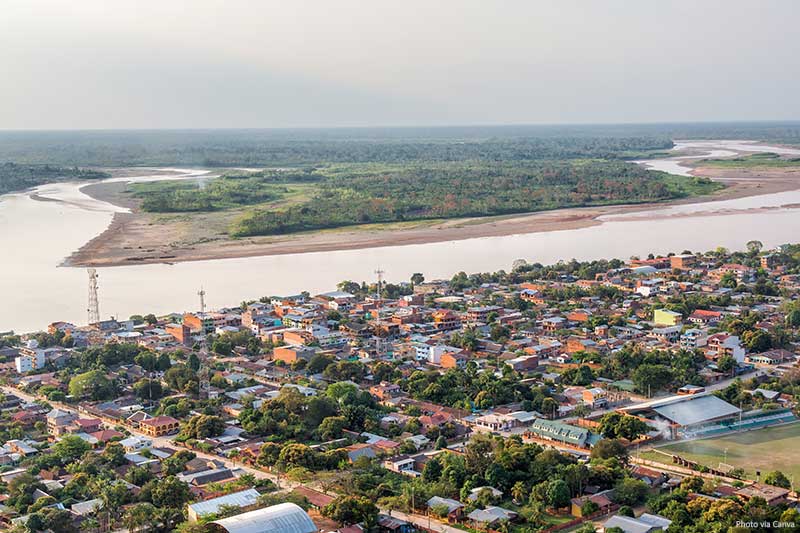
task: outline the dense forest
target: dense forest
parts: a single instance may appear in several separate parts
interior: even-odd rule
[[[77,180],[100,179],[110,177],[107,173],[95,170],[91,170],[74,167],[68,168],[50,165],[22,165],[8,162],[0,164],[0,194],[25,189],[47,183],[69,180]]]
[[[155,212],[205,211],[258,204],[278,199],[291,200],[257,206],[245,212],[228,231],[235,237],[278,234],[367,223],[524,213],[566,207],[656,201],[713,191],[718,185],[702,178],[685,178],[647,170],[636,164],[615,160],[584,159],[560,160],[478,161],[412,163],[403,165],[358,164],[330,165],[300,170],[268,170],[252,173],[226,175],[199,188],[196,184],[169,182],[136,185],[134,190],[143,200],[143,210]],[[302,196],[288,195],[289,188],[312,184]]]
[[[581,158],[616,158],[637,157],[641,152],[671,148],[673,139],[751,139],[800,145],[800,122],[732,123],[532,126],[483,126],[465,127],[231,130],[93,131],[53,132],[0,132],[0,161],[57,165],[106,167],[149,166],[249,167],[313,165],[323,162],[367,162],[450,161],[474,159],[498,160]]]

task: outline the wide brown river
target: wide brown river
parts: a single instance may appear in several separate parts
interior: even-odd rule
[[[306,290],[313,293],[330,290],[341,280],[372,280],[377,267],[384,269],[389,282],[407,281],[413,272],[422,272],[427,279],[448,278],[458,271],[477,272],[509,269],[516,258],[548,264],[563,259],[625,258],[635,255],[712,249],[721,246],[740,250],[748,240],[757,239],[769,247],[800,240],[800,211],[783,205],[800,204],[800,190],[733,200],[665,207],[647,211],[652,214],[682,216],[645,220],[641,212],[605,217],[601,225],[580,229],[473,239],[450,242],[354,250],[166,264],[99,268],[100,316],[126,318],[133,314],[180,312],[199,308],[198,289],[204,287],[210,307],[237,305],[240,301],[264,296],[293,294]],[[0,331],[24,332],[41,329],[56,319],[84,325],[87,314],[87,270],[58,266],[64,258],[107,228],[114,213],[124,209],[88,197],[79,190],[83,183],[63,183],[41,186],[32,191],[0,196],[0,249],[5,256],[0,261]],[[741,151],[771,151],[800,156],[800,150],[761,146],[741,141],[681,141],[676,148],[688,148],[721,157]],[[644,162],[648,167],[678,173],[686,173],[685,159],[671,158]],[[185,170],[182,177],[195,180],[204,172]],[[53,201],[33,200],[34,194]],[[723,214],[732,209],[741,211],[735,214]]]

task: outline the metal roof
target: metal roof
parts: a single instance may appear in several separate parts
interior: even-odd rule
[[[212,522],[230,533],[315,533],[318,529],[306,512],[296,504],[290,503],[284,503],[268,507],[248,512]]]
[[[739,413],[740,409],[717,397],[712,395],[698,396],[686,396],[684,401],[672,403],[654,407],[653,410],[665,418],[673,422],[683,426],[694,425],[728,416],[731,416]]]
[[[254,489],[248,489],[242,491],[229,494],[215,498],[195,503],[189,506],[197,516],[202,516],[217,513],[222,506],[232,506],[245,507],[255,504],[260,496],[259,492]]]

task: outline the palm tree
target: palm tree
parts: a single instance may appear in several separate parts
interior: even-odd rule
[[[518,481],[511,487],[511,494],[515,504],[519,504],[524,501],[527,490],[524,483],[522,481]]]
[[[131,507],[127,510],[123,516],[123,522],[128,530],[132,533],[148,529],[151,524],[151,521],[156,511],[155,507],[151,503],[144,502]]]

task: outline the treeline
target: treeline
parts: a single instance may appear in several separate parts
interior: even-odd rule
[[[573,128],[517,127],[513,128],[493,127],[470,128],[290,130],[150,131],[86,132],[0,132],[0,160],[11,160],[23,163],[43,163],[63,165],[120,166],[174,166],[241,167],[291,166],[329,162],[355,163],[364,162],[457,161],[471,159],[504,160],[592,157],[621,157],[623,152],[639,153],[652,150],[662,150],[673,146],[670,136],[654,131],[638,134],[624,128],[596,128],[586,126]]]
[[[331,171],[324,169],[304,173],[306,182],[318,178],[315,192],[309,200],[278,209],[256,208],[238,220],[229,231],[236,237],[277,234],[369,223],[380,223],[412,220],[513,214],[568,207],[657,201],[686,196],[698,188],[714,190],[714,183],[701,183],[692,178],[682,181],[623,161],[572,159],[564,160],[497,162],[473,161],[448,164],[417,164],[364,171],[357,165],[345,170],[339,167]],[[269,180],[273,175],[265,174],[263,180]]]
[[[142,199],[141,209],[150,212],[204,212],[260,203],[276,200],[287,192],[286,188],[265,183],[257,178],[243,179],[228,179],[223,178],[196,182],[178,181],[167,181],[138,183],[130,186],[134,196]]]
[[[0,194],[21,190],[52,182],[76,180],[103,179],[111,176],[104,172],[74,167],[69,168],[51,165],[23,165],[10,162],[0,163]]]

